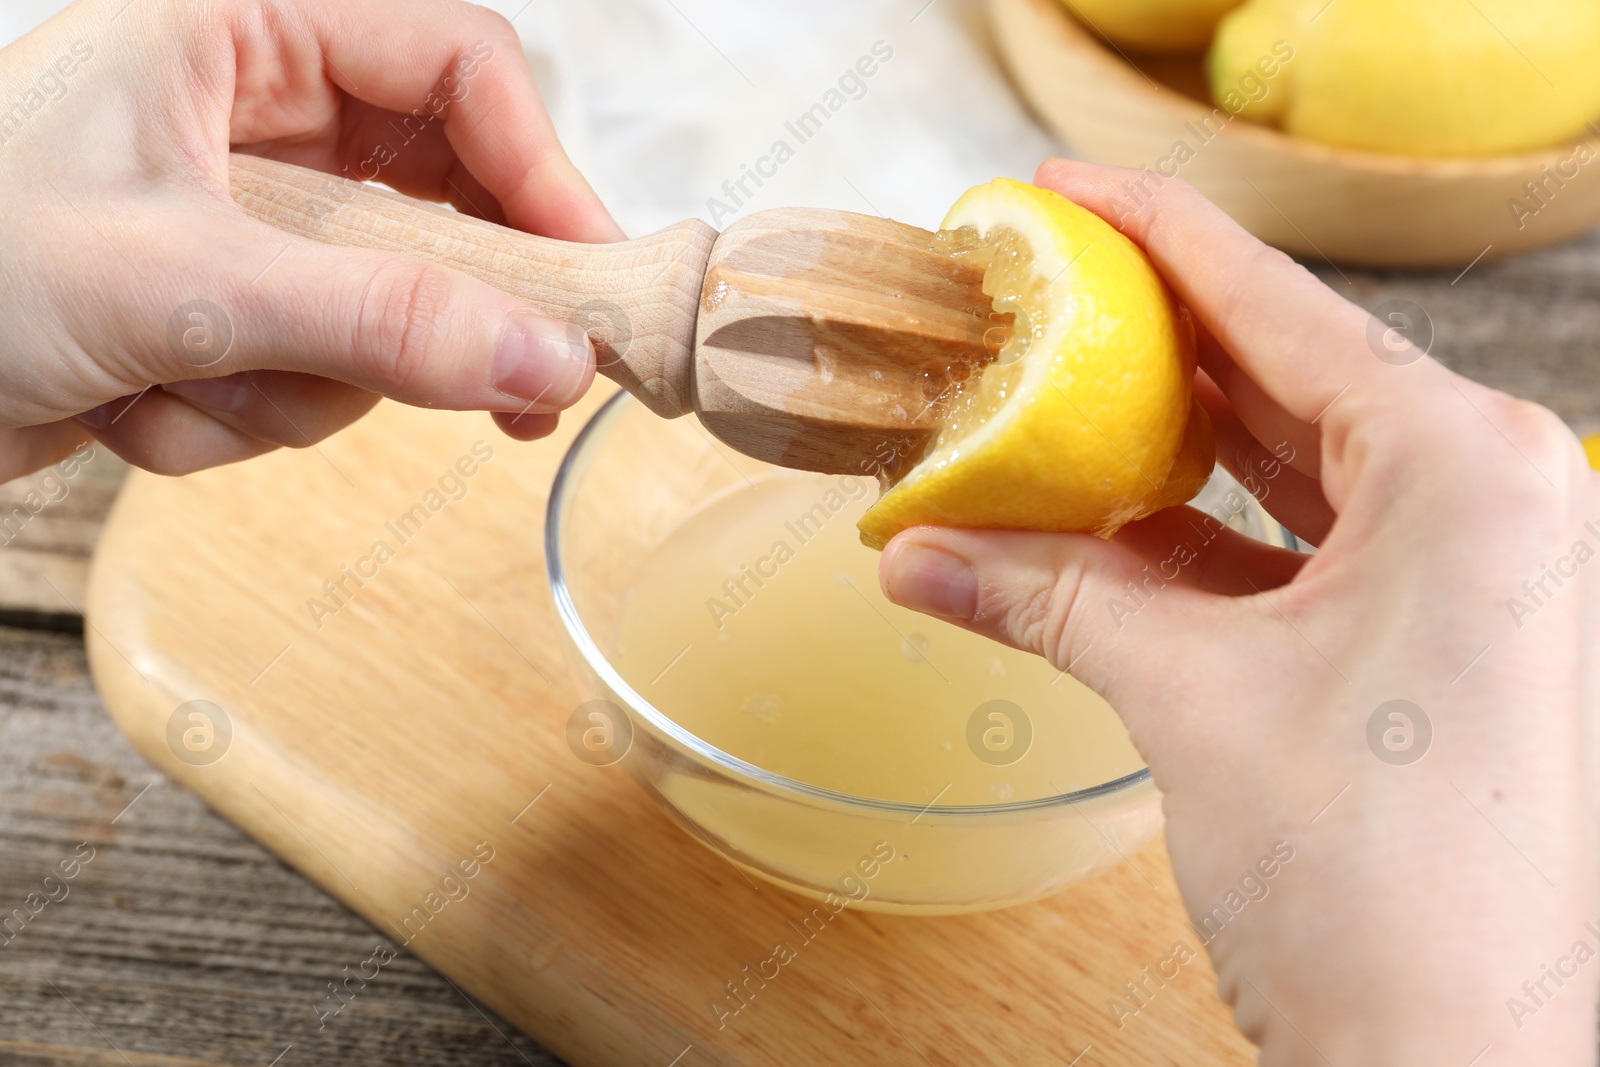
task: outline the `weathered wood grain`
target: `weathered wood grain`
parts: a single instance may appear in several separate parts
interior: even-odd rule
[[[1436,336],[1430,353],[1463,375],[1549,407],[1581,433],[1600,431],[1600,233],[1599,229],[1564,244],[1535,253],[1457,270],[1419,273],[1342,271],[1314,258],[1305,260],[1334,290],[1371,310],[1390,300],[1410,300],[1426,312]]]
[[[58,465],[0,486],[0,622],[76,631],[84,599],[89,559],[103,521],[127,470],[126,464],[103,447],[91,446],[83,461],[66,466]]]
[[[106,715],[90,684],[81,640],[68,635],[0,628],[0,919],[23,907],[32,892],[51,900],[17,932],[0,930],[0,1063],[22,1067],[81,1065],[267,1065],[282,1053],[278,1067],[390,1063],[421,1067],[554,1067],[560,1062],[407,953],[385,965],[348,1006],[319,1029],[319,1006],[327,1006],[327,983],[360,966],[386,938],[207,809],[197,797],[160,774],[135,753]],[[71,881],[61,881],[59,866],[84,842],[94,854]]]

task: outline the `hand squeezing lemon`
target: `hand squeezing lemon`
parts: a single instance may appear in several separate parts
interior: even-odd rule
[[[862,517],[859,524],[863,542],[880,549],[899,531],[918,525],[1089,532],[1108,537],[1125,523],[1192,498],[1212,473],[1214,452],[1209,419],[1191,397],[1196,353],[1192,323],[1138,247],[1098,216],[1055,193],[1007,179],[999,179],[964,193],[941,224],[950,251],[985,266],[984,290],[998,311],[1015,315],[1013,333],[996,358],[945,407],[939,434],[923,458]]]

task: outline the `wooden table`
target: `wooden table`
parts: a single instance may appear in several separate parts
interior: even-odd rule
[[[80,635],[83,565],[122,468],[102,450],[60,502],[42,510],[0,553],[0,914],[22,905],[53,869],[89,843],[94,859],[0,951],[0,1062],[22,1065],[246,1065],[381,1064],[465,1067],[559,1062],[418,962],[404,955],[320,1032],[314,1006],[342,965],[369,952],[380,935],[143,763],[107,720],[89,683]],[[1462,274],[1375,274],[1309,264],[1337,290],[1370,309],[1388,300],[1410,300],[1426,311],[1436,333],[1433,353],[1468,376],[1551,406],[1581,432],[1600,430],[1600,232],[1564,246],[1500,264],[1477,264]],[[19,499],[26,481],[0,488],[0,500]]]

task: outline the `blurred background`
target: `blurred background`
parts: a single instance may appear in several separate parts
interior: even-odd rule
[[[846,70],[881,40],[894,54],[866,83],[868,90],[829,119],[825,134],[806,142],[737,213],[784,205],[808,205],[877,213],[933,228],[962,190],[1001,174],[1027,180],[1040,160],[1062,150],[1029,116],[1008,86],[993,50],[981,4],[971,0],[831,0],[823,2],[727,4],[704,0],[496,1],[485,5],[513,18],[563,142],[627,231],[636,236],[692,215],[711,219],[706,203],[782,137],[794,140],[783,127],[820,100]],[[7,43],[66,5],[58,0],[9,0],[0,10],[0,44]]]

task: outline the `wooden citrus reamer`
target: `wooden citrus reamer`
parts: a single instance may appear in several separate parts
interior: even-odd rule
[[[579,244],[536,237],[364,184],[283,163],[235,154],[231,166],[232,196],[247,213],[282,230],[327,243],[402,252],[470,274],[591,336],[601,371],[665,418],[695,412],[710,432],[742,452],[783,466],[836,473],[875,473],[916,456],[937,428],[938,402],[953,367],[991,360],[1003,333],[981,288],[982,270],[935,250],[933,233],[889,220],[839,211],[787,208],[754,213],[719,234],[700,220],[685,221],[642,239],[610,245]]]

